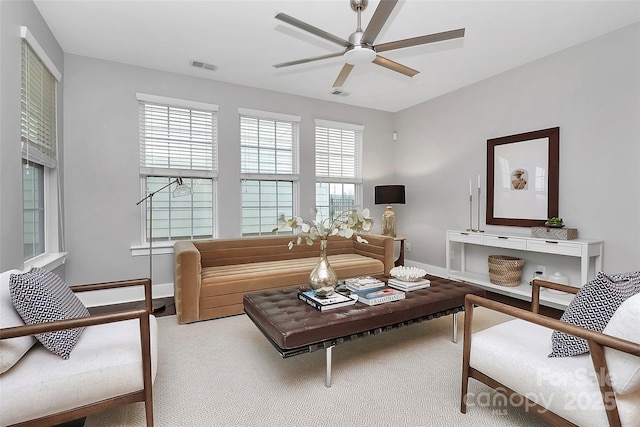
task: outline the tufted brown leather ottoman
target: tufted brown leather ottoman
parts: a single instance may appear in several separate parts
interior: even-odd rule
[[[244,311],[270,341],[284,358],[325,348],[327,357],[327,376],[325,384],[329,387],[331,383],[331,349],[338,343],[366,336],[405,325],[451,314],[453,315],[453,341],[455,342],[457,331],[456,312],[463,311],[465,295],[469,293],[484,296],[486,291],[476,287],[433,276],[427,276],[431,281],[431,287],[407,293],[405,299],[375,306],[369,306],[359,302],[351,306],[322,312],[297,299],[298,288],[292,288],[245,294],[243,301]]]

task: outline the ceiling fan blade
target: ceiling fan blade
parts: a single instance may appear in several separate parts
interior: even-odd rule
[[[401,73],[409,77],[413,77],[415,75],[419,73],[419,71],[393,61],[383,57],[379,55],[377,55],[373,62],[376,64],[397,72]]]
[[[454,39],[464,37],[465,29],[462,28],[454,30],[417,37],[380,44],[375,46],[376,52],[381,52],[398,49],[419,45]]]
[[[313,57],[282,63],[276,64],[272,67],[278,68],[301,64],[319,60],[326,59],[334,57],[342,56],[345,52],[338,52],[334,53]]]
[[[348,41],[327,32],[304,22],[290,16],[284,13],[279,13],[274,17],[277,19],[320,37],[347,48],[350,44]]]
[[[364,32],[361,40],[366,43],[372,45],[397,3],[398,0],[381,0]]]
[[[338,76],[333,85],[334,88],[343,86],[354,66],[354,65],[346,63],[345,63]]]

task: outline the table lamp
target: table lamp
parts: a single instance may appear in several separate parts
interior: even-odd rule
[[[392,204],[405,204],[405,185],[383,185],[375,187],[375,204],[383,204],[387,205],[382,217],[382,234],[387,236],[396,237],[396,215],[392,208]]]

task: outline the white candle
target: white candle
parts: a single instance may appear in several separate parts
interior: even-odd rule
[[[481,187],[481,178],[479,174],[478,176],[478,189],[482,188]]]
[[[472,193],[472,181],[470,178],[469,185],[469,194],[470,196],[474,195]]]

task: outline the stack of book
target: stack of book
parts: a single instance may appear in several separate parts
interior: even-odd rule
[[[358,301],[368,305],[375,305],[405,299],[405,293],[398,290],[383,286],[381,287],[352,292],[352,295],[358,295]]]
[[[345,282],[347,289],[354,292],[359,291],[383,287],[385,285],[383,281],[369,276],[355,278],[351,279],[347,279]]]
[[[399,279],[395,278],[390,278],[388,281],[388,286],[400,290],[404,292],[408,292],[416,290],[425,288],[430,286],[430,280],[426,279],[422,279],[415,281],[403,281]]]
[[[300,290],[298,294],[298,298],[303,301],[321,311],[325,311],[355,304],[356,299],[336,292],[328,296],[321,297],[316,295],[314,291],[304,291]]]

